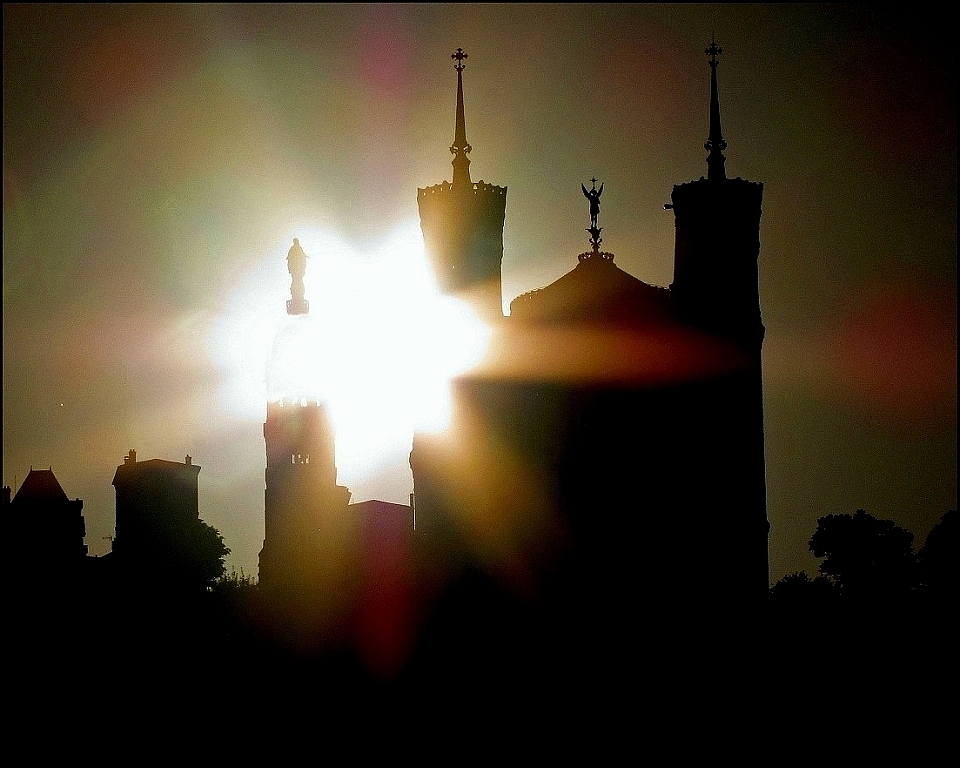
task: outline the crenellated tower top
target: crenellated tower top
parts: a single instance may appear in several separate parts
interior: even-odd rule
[[[734,340],[759,358],[764,331],[760,314],[758,268],[760,245],[760,226],[763,184],[726,176],[724,151],[728,145],[722,136],[716,70],[720,48],[713,39],[705,51],[711,68],[710,133],[704,147],[708,152],[708,175],[697,180],[675,186],[666,208],[674,210],[676,232],[674,274],[671,290],[678,309],[685,320],[706,331]]]
[[[503,252],[502,238],[507,188],[479,181],[473,182],[469,172],[471,147],[466,137],[462,73],[467,55],[460,47],[452,55],[457,73],[457,94],[455,135],[450,150],[453,155],[453,181],[418,189],[418,205],[425,246],[439,287],[446,294],[465,294],[483,317],[502,317],[501,276],[500,270]]]

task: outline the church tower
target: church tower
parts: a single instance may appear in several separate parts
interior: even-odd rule
[[[764,594],[768,586],[767,542],[769,527],[766,511],[761,359],[764,330],[760,310],[758,276],[762,183],[727,177],[725,169],[727,143],[722,137],[717,75],[719,47],[713,40],[706,50],[711,71],[708,150],[706,178],[675,186],[668,206],[675,214],[675,273],[670,290],[678,318],[738,361],[732,374],[717,377],[694,401],[687,415],[689,422],[704,425],[686,460],[698,468],[699,487],[710,490],[692,502],[716,509],[716,521],[698,520],[699,528],[714,541],[710,549],[727,551],[737,573],[732,576],[740,594]]]
[[[506,195],[506,188],[471,180],[468,155],[472,148],[466,138],[462,75],[467,54],[460,48],[452,55],[457,73],[457,98],[455,136],[450,150],[453,155],[453,180],[418,190],[418,206],[426,250],[440,288],[444,293],[461,295],[473,304],[482,318],[491,319],[502,318],[501,271]]]
[[[718,46],[710,44],[711,91],[708,177],[674,187],[672,202],[676,225],[675,277],[669,289],[647,284],[616,266],[613,254],[601,250],[600,200],[604,184],[580,185],[590,204],[590,251],[578,255],[576,266],[550,284],[515,299],[494,340],[495,352],[510,364],[460,376],[452,384],[458,407],[446,435],[416,435],[411,455],[419,538],[427,543],[446,591],[437,623],[451,625],[450,637],[469,637],[482,610],[487,624],[514,638],[530,626],[538,649],[552,648],[560,665],[577,654],[606,654],[609,636],[622,634],[627,648],[656,636],[671,638],[712,626],[713,618],[755,608],[768,594],[766,494],[760,354],[763,335],[757,286],[762,184],[726,177],[716,71]],[[455,182],[436,193],[455,200],[456,184],[466,171],[463,132],[454,143]],[[597,626],[619,627],[598,643]],[[436,266],[458,266],[455,258],[446,263],[433,254]],[[429,190],[420,190],[422,213],[427,207]],[[424,214],[424,237],[432,231]],[[459,657],[464,646],[450,643]]]
[[[346,509],[350,495],[347,488],[337,485],[334,431],[325,407],[316,398],[316,394],[290,390],[275,393],[278,399],[269,403],[263,429],[266,448],[264,523],[264,543],[259,558],[259,583],[266,591],[281,592],[301,591],[318,585],[325,570],[338,555],[331,549],[339,539],[340,527],[346,523]],[[287,313],[295,324],[306,319],[309,308],[303,283],[306,266],[306,255],[296,238],[287,258],[291,281],[291,299],[287,301]],[[318,354],[316,349],[310,349],[310,335],[293,333],[277,340],[307,348],[286,351],[278,357]]]
[[[706,143],[708,172],[707,177],[674,187],[671,197],[675,220],[675,272],[671,290],[684,319],[703,329],[720,333],[738,342],[753,355],[759,356],[764,330],[760,315],[758,279],[759,236],[763,185],[738,178],[732,179],[726,177],[724,151],[728,145],[722,136],[717,77],[719,47],[713,41],[705,52],[710,57],[711,81],[709,137]]]

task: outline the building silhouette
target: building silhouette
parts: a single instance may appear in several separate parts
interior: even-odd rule
[[[411,619],[416,601],[413,569],[414,527],[412,506],[373,500],[350,504],[351,492],[337,481],[334,427],[325,403],[319,399],[313,381],[298,381],[282,368],[297,355],[315,355],[314,339],[306,323],[309,306],[302,283],[307,258],[296,239],[288,254],[292,298],[286,302],[290,324],[277,335],[270,377],[274,390],[263,427],[266,452],[264,504],[264,541],[259,557],[259,591],[269,616],[266,620],[276,642],[314,649],[353,646],[370,668],[388,672],[401,666],[416,633]]]
[[[345,523],[350,494],[347,488],[337,485],[333,431],[325,407],[319,402],[287,403],[282,402],[269,403],[264,428],[266,458],[264,509],[264,541],[259,558],[259,582],[264,589],[291,590],[307,589],[321,577],[322,559],[340,544],[347,546]]]
[[[352,546],[347,508],[350,498],[350,490],[337,484],[333,427],[324,404],[317,401],[315,393],[308,399],[300,392],[286,391],[268,405],[263,431],[266,450],[264,505],[264,541],[259,557],[259,584],[264,591],[293,596],[316,591],[345,569],[341,567]],[[287,313],[292,319],[305,318],[309,310],[302,281],[306,267],[306,255],[295,239],[287,258],[291,281],[291,299],[287,301]]]
[[[718,46],[708,47],[711,81],[706,177],[674,187],[667,209],[673,211],[676,230],[674,281],[668,288],[650,285],[617,267],[615,255],[602,249],[601,206],[618,202],[597,178],[581,188],[589,202],[586,250],[571,245],[569,272],[547,286],[516,297],[503,317],[500,274],[507,188],[470,179],[463,90],[464,51],[454,53],[457,84],[452,181],[417,190],[426,250],[441,289],[472,304],[494,329],[488,357],[478,368],[453,380],[453,415],[446,432],[415,434],[410,457],[415,492],[409,507],[376,501],[350,505],[350,491],[337,483],[334,432],[326,407],[315,397],[292,391],[268,403],[264,432],[266,452],[263,547],[259,556],[262,593],[290,600],[326,619],[323,632],[351,625],[377,655],[376,626],[389,626],[409,637],[411,616],[421,611],[433,640],[486,616],[489,627],[527,620],[553,629],[570,620],[646,615],[763,599],[768,590],[766,504],[761,373],[762,324],[757,286],[762,185],[726,175],[717,80]],[[307,258],[296,239],[286,259],[292,280],[287,312],[294,325],[307,318],[309,306],[302,283]],[[382,608],[399,600],[410,609],[391,625]]]
[[[419,604],[416,566],[416,536],[412,507],[380,500],[370,500],[351,504],[348,509],[349,515],[358,529],[358,571],[355,618],[355,644],[369,669],[381,673],[393,673],[405,663],[418,635],[417,617]]]
[[[52,470],[36,470],[32,468],[11,500],[11,487],[3,486],[3,508],[12,549],[16,578],[33,588],[70,576],[76,576],[88,552],[84,539],[86,534],[82,500],[68,498]]]
[[[668,289],[649,285],[618,268],[613,254],[601,250],[600,188],[581,189],[590,200],[589,249],[578,254],[571,248],[572,269],[550,285],[514,299],[507,318],[493,320],[494,334],[487,362],[454,382],[454,417],[446,434],[416,434],[411,455],[419,534],[425,538],[438,577],[450,594],[469,594],[477,605],[534,602],[555,627],[575,616],[636,616],[636,612],[676,611],[687,605],[762,599],[768,590],[766,505],[760,365],[762,338],[757,272],[762,185],[725,176],[716,69],[720,50],[714,43],[707,50],[712,74],[707,177],[674,187],[671,204],[676,228],[674,281]],[[455,271],[464,262],[488,265],[458,280],[437,279],[451,293],[500,283],[487,274],[500,264],[501,242],[492,232],[496,216],[456,195],[458,179],[467,184],[462,100],[462,58],[457,53],[458,91],[453,185],[439,185],[453,211],[440,216],[423,202],[433,198],[420,189],[422,227],[434,269]]]
[[[180,560],[185,554],[182,542],[199,523],[199,497],[198,478],[201,467],[193,463],[191,456],[187,455],[182,463],[160,459],[138,460],[136,450],[131,449],[117,469],[112,482],[116,493],[115,534],[110,555],[111,564],[126,579],[140,579],[150,582],[173,581],[184,568]]]

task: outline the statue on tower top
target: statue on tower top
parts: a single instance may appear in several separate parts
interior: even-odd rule
[[[600,250],[600,245],[602,241],[600,234],[602,230],[598,225],[598,218],[600,210],[600,199],[604,186],[602,182],[598,190],[596,186],[597,178],[591,178],[592,188],[588,191],[583,183],[581,188],[584,195],[590,202],[589,210],[591,225],[586,231],[590,234],[591,251],[581,253],[578,257],[580,262],[592,259],[613,262],[614,254]]]
[[[596,187],[596,179],[592,178],[592,188],[589,192],[582,183],[581,186],[584,196],[590,201],[590,211],[591,227],[596,229],[600,208],[600,199],[603,189],[603,182],[598,190]]]
[[[306,269],[306,262],[307,256],[300,245],[298,239],[294,237],[293,246],[288,250],[287,260],[288,270],[292,277],[291,286],[291,299],[286,302],[287,313],[291,315],[307,314],[309,309],[309,302],[305,300],[305,290],[303,279]]]

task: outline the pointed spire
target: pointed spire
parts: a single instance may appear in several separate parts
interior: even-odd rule
[[[722,50],[713,39],[710,45],[704,52],[710,57],[711,77],[710,128],[709,138],[703,147],[709,152],[707,160],[708,166],[708,179],[725,179],[725,158],[722,152],[726,149],[727,145],[722,136],[720,114],[717,78],[718,57]]]
[[[462,81],[463,61],[469,56],[459,47],[451,57],[456,60],[455,68],[458,74],[456,122],[454,144],[449,148],[454,157],[452,164],[454,169],[453,178],[453,186],[471,185],[469,170],[470,159],[466,156],[472,149],[466,138]]]

